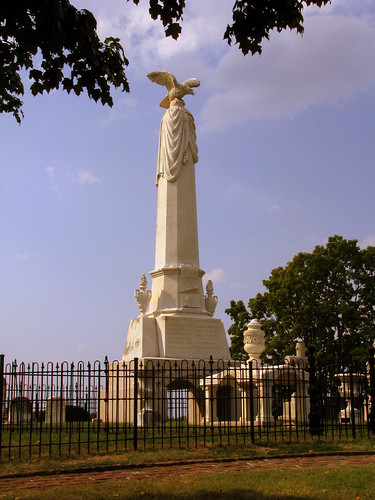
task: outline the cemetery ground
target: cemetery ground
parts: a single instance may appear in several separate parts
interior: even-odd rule
[[[286,443],[206,448],[166,449],[139,451],[129,451],[117,454],[53,459],[47,458],[7,462],[0,463],[0,498],[38,498],[42,499],[61,498],[211,498],[219,496],[226,498],[289,498],[298,499],[307,498],[356,499],[375,498],[375,439],[371,436],[363,439],[332,441],[314,441],[299,443]]]

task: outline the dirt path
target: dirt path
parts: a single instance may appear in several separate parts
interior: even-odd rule
[[[84,471],[86,470],[52,473],[41,475],[32,474],[13,476],[0,476],[0,495],[12,491],[52,488],[59,486],[87,484],[87,482],[95,483],[109,481],[131,481],[176,476],[192,476],[204,473],[223,472],[229,471],[236,472],[258,469],[284,469],[314,467],[318,466],[333,467],[352,465],[375,464],[375,454],[335,454],[317,455],[313,454],[287,457],[273,457],[258,459],[247,458],[212,461],[207,460],[187,463],[168,463],[152,465],[106,469],[102,468],[98,470]]]

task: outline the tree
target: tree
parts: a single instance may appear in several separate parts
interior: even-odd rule
[[[26,71],[31,82],[30,89],[33,95],[42,94],[61,87],[69,93],[72,91],[79,96],[85,88],[90,98],[112,107],[111,86],[129,92],[129,87],[125,72],[128,61],[118,38],[109,37],[103,42],[98,38],[96,18],[87,10],[78,10],[67,0],[3,0],[0,5],[0,112],[12,113],[18,122],[21,122],[24,88],[20,74]],[[227,26],[224,37],[228,42],[238,44],[243,54],[261,54],[263,39],[269,39],[272,29],[279,31],[289,28],[303,34],[303,7],[312,4],[321,7],[331,0],[236,0],[233,9],[233,23]],[[160,19],[165,29],[165,35],[177,39],[181,31],[185,0],[149,0],[149,12],[153,20]],[[137,5],[140,0],[132,0]]]
[[[78,96],[85,88],[90,98],[112,106],[113,102],[110,93],[110,84],[128,92],[129,88],[124,69],[128,62],[118,39],[108,38],[102,43],[96,33],[97,24],[93,15],[87,10],[78,10],[70,4],[68,0],[20,0],[13,2],[6,0],[1,3],[0,12],[0,82],[0,112],[12,112],[19,123],[22,115],[21,107],[23,103],[20,98],[24,93],[24,87],[21,78],[21,70],[28,70],[31,83],[30,89],[33,95],[61,87],[69,93],[73,91]]]
[[[237,302],[233,300],[230,303],[230,308],[226,309],[225,311],[230,317],[233,323],[228,329],[228,333],[231,338],[230,352],[232,359],[237,359],[243,361],[247,360],[247,354],[244,350],[243,335],[251,318],[250,314],[247,310],[245,305],[243,301],[241,300]]]
[[[233,9],[233,23],[227,26],[224,37],[230,45],[234,41],[245,55],[251,52],[253,55],[257,53],[261,54],[262,50],[261,42],[265,39],[269,40],[271,31],[275,29],[280,32],[288,28],[296,31],[302,35],[304,31],[303,23],[304,19],[302,14],[304,6],[315,5],[319,7],[331,2],[328,0],[289,0],[285,1],[275,0],[236,0]]]
[[[329,237],[326,247],[316,246],[312,253],[299,253],[284,268],[280,267],[273,270],[268,280],[262,282],[268,291],[250,299],[248,304],[250,311],[246,317],[243,301],[232,301],[230,308],[226,310],[234,322],[229,331],[235,346],[241,345],[246,321],[255,318],[259,320],[266,335],[266,349],[264,355],[276,363],[282,362],[286,355],[294,352],[295,339],[299,338],[308,345],[312,344],[316,345],[318,358],[323,361],[335,360],[341,363],[361,363],[367,358],[367,348],[372,345],[375,339],[375,247],[360,249],[356,240],[346,240],[340,236]]]

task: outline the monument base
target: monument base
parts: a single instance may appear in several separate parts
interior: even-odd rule
[[[122,359],[125,360],[130,360],[136,358],[158,357],[160,356],[159,339],[156,322],[154,318],[150,318],[144,315],[130,321],[125,347]]]
[[[223,322],[208,315],[196,314],[178,310],[173,313],[167,314],[161,314],[155,317],[144,315],[132,320],[129,326],[127,338],[122,360],[130,360],[136,358],[157,358],[207,360],[211,358],[216,359],[231,360]]]

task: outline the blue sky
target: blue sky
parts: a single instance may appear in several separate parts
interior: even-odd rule
[[[84,95],[78,97],[58,91],[33,98],[27,89],[24,100],[25,117],[20,127],[11,116],[0,115],[0,276],[0,349],[9,361],[67,361],[121,358],[129,322],[139,312],[133,295],[141,274],[153,270],[157,195],[155,180],[159,126],[163,111],[159,106],[165,91],[145,78],[148,72],[163,69],[173,72],[180,81],[194,76],[202,81],[194,97],[186,96],[186,107],[195,115],[200,159],[196,167],[200,263],[213,283],[220,302],[214,315],[220,317],[228,329],[230,322],[224,311],[232,298],[246,300],[263,290],[262,282],[275,267],[285,265],[298,251],[309,251],[335,233],[359,240],[361,246],[375,245],[375,98],[375,6],[372,0],[332,0],[330,7],[305,9],[305,36],[289,32],[274,35],[265,43],[262,56],[244,57],[236,47],[230,47],[221,39],[231,15],[232,0],[190,0],[185,13],[182,36],[177,42],[164,38],[161,24],[149,19],[146,1],[137,7],[123,0],[81,0],[72,4],[92,11],[97,16],[100,36],[119,36],[131,63],[127,71],[132,93],[115,92],[113,109],[92,102]]]

